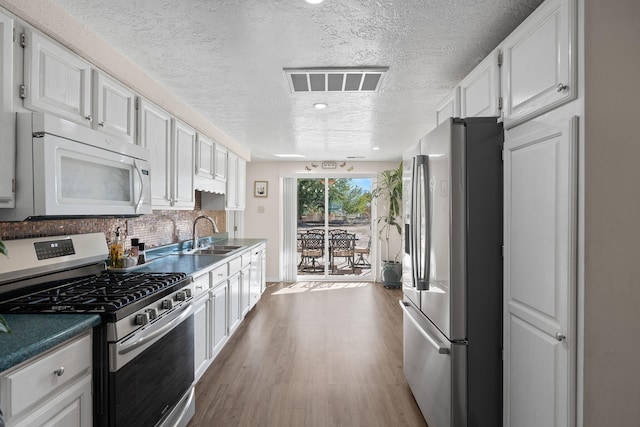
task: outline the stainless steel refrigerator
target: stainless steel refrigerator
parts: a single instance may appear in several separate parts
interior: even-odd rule
[[[405,180],[404,213],[403,302],[404,373],[426,421],[432,427],[487,426],[502,426],[502,214],[502,160],[503,128],[496,118],[470,118],[466,119],[449,119],[420,140],[419,154],[405,157],[403,175]]]

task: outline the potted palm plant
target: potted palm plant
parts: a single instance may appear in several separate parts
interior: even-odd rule
[[[402,265],[398,258],[401,251],[401,246],[398,242],[398,248],[392,255],[391,250],[391,241],[397,234],[397,239],[400,239],[402,228],[401,210],[402,204],[402,162],[396,169],[386,170],[382,172],[372,192],[372,198],[375,199],[379,210],[382,214],[377,217],[376,221],[379,226],[378,237],[383,244],[382,275],[382,280],[385,287],[397,287],[401,286]]]

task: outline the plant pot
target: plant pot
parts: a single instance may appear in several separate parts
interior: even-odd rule
[[[401,286],[402,268],[402,264],[398,262],[388,261],[382,261],[382,282],[386,288],[398,288]]]

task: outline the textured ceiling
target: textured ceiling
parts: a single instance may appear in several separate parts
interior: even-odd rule
[[[302,0],[111,0],[107,2],[91,0],[53,0],[61,7],[130,59],[252,153],[252,160],[278,160],[273,154],[296,153],[305,155],[304,160],[344,160],[351,156],[363,157],[367,160],[393,160],[434,126],[435,105],[537,6],[542,0],[326,0],[320,5],[311,5]],[[378,67],[390,67],[378,93],[291,93],[283,68],[332,67]],[[317,102],[327,102],[328,109],[316,110],[311,106]]]

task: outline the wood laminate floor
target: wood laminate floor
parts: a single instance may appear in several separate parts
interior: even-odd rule
[[[196,414],[187,427],[234,426],[426,426],[404,377],[402,369],[402,313],[398,303],[402,291],[386,289],[379,283],[355,282],[298,282],[294,284],[271,284],[256,307],[252,310],[196,386]]]

